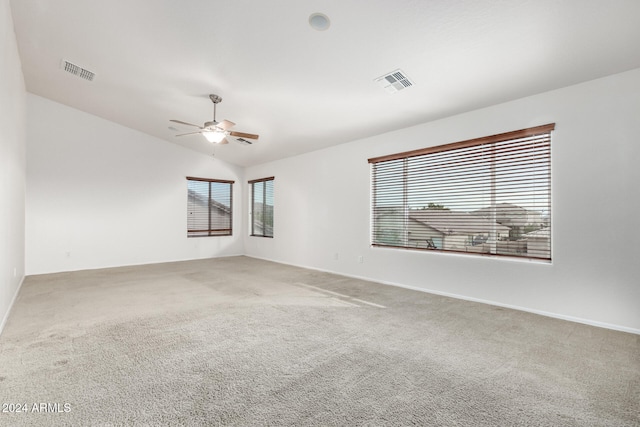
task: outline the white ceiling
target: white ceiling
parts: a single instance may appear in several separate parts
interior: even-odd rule
[[[640,0],[273,0],[121,0],[99,1],[75,0],[11,0],[12,12],[28,91],[165,140],[207,153],[236,164],[245,166],[299,154],[541,92],[640,67]],[[170,118],[200,124],[212,118],[211,92],[224,98],[218,106],[217,119],[229,119],[237,124],[234,130],[260,134],[260,139],[250,147],[235,143],[214,147],[200,135],[175,138]],[[416,85],[391,95],[374,83],[374,79],[400,67]],[[93,82],[87,82],[60,69],[62,58],[97,73]],[[322,12],[332,20],[327,31],[316,31],[307,24],[310,13]],[[193,128],[173,125],[186,133]]]

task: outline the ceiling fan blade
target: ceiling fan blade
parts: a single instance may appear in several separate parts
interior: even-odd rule
[[[202,129],[202,127],[198,125],[193,124],[186,122],[178,120],[173,120],[173,119],[169,121],[176,123],[190,126],[197,127]]]
[[[200,131],[196,132],[193,132],[187,133],[176,135],[174,136],[176,137],[189,135],[198,134],[202,134],[202,132]]]
[[[225,138],[224,138],[217,144],[227,144],[230,142]]]
[[[220,128],[226,131],[227,130],[236,125],[232,122],[227,120],[223,120],[223,121],[217,124],[216,127]]]
[[[236,137],[254,139],[258,139],[259,137],[259,135],[246,133],[240,132],[231,131],[229,134],[232,136]]]

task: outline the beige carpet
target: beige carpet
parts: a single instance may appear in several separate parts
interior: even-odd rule
[[[0,393],[2,426],[102,425],[373,426],[640,426],[640,336],[582,325],[481,304],[473,303],[242,257],[27,277],[0,341]]]

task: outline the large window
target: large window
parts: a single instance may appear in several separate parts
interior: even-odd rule
[[[188,187],[188,202],[187,237],[214,236],[227,236],[232,234],[232,188],[234,181],[218,180],[202,178],[187,177]]]
[[[249,181],[251,188],[251,236],[273,237],[274,203],[274,197],[273,193],[274,187],[274,177],[270,177]]]
[[[372,245],[377,246],[519,257],[551,260],[551,133],[555,124],[532,128],[466,141],[370,159],[372,178]]]

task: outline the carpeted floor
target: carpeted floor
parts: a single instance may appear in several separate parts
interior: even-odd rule
[[[482,304],[467,302],[244,257],[227,258],[27,277],[0,341],[0,426],[104,425],[367,426],[640,426],[640,336],[587,326]]]

